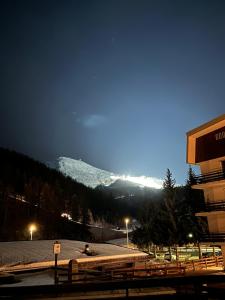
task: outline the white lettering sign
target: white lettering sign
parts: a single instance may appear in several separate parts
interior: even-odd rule
[[[220,132],[215,134],[215,139],[218,140],[225,139],[225,131]]]
[[[60,254],[61,248],[61,244],[59,242],[55,242],[53,246],[53,250],[54,254]]]

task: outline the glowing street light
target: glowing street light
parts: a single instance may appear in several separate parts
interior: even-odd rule
[[[191,233],[188,234],[189,242],[190,244],[193,237],[193,234]],[[191,246],[191,250],[193,253],[193,243]]]
[[[30,240],[34,239],[33,238],[33,231],[34,233],[37,229],[36,225],[35,224],[31,224],[29,227],[30,236]]]
[[[190,239],[193,238],[193,234],[191,233],[189,233],[188,236]]]
[[[129,242],[128,237],[128,224],[130,220],[128,219],[130,218],[125,218],[124,222],[125,221],[126,228],[127,240],[127,248],[128,246],[128,242],[129,244],[128,240]]]

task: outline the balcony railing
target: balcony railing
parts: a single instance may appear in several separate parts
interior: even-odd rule
[[[205,203],[198,206],[200,207],[196,207],[196,212],[203,212],[220,211],[225,211],[225,200],[219,202]]]
[[[201,242],[205,242],[208,243],[206,242],[212,243],[221,242],[225,242],[225,232],[221,233],[217,233],[203,234],[200,239]]]
[[[225,178],[225,171],[215,171],[202,175],[198,175],[193,177],[192,182],[193,186],[195,184],[202,184],[204,183],[216,181],[220,180],[224,180]]]

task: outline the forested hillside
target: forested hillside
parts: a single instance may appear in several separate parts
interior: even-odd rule
[[[23,239],[27,238],[27,225],[34,221],[40,223],[39,232],[40,238],[67,237],[84,239],[85,237],[89,237],[87,228],[84,226],[90,221],[103,220],[110,223],[116,222],[126,214],[130,214],[129,207],[126,203],[120,203],[121,201],[112,197],[111,193],[107,193],[99,189],[95,190],[88,188],[55,170],[48,167],[44,164],[34,160],[22,154],[0,148],[0,240]],[[61,218],[63,212],[69,213],[73,220],[81,222],[83,226]],[[82,230],[78,227],[82,226]]]
[[[85,186],[64,175],[56,170],[49,167],[22,154],[0,148],[0,240],[14,240],[29,239],[28,224],[32,222],[37,223],[39,228],[35,236],[40,239],[67,238],[83,240],[88,240],[92,239],[86,224],[96,222],[103,224],[107,223],[116,226],[124,226],[124,217],[129,217],[137,220],[139,225],[133,236],[133,241],[139,245],[160,244],[166,243],[171,245],[175,243],[180,244],[187,242],[187,233],[191,231],[196,239],[205,227],[205,223],[199,222],[194,215],[196,203],[203,203],[203,196],[200,191],[192,191],[190,181],[186,186],[176,187],[167,173],[162,190],[158,190],[146,188],[138,188],[130,183],[124,184],[119,181],[108,187],[102,186],[92,189]],[[69,214],[72,220],[62,218],[61,213]]]
[[[194,175],[191,168],[189,167],[188,178],[185,186],[175,186],[175,180],[172,176],[172,174],[168,168],[164,180],[162,193],[160,198],[157,202],[152,199],[148,199],[142,206],[139,212],[138,221],[139,219],[139,225],[134,232],[132,238],[134,243],[142,247],[147,248],[152,245],[166,246],[183,245],[192,242],[197,242],[201,240],[202,234],[207,232],[208,228],[206,218],[202,217],[196,217],[195,212],[202,209],[204,205],[204,196],[202,190],[195,190],[191,188],[192,180]]]

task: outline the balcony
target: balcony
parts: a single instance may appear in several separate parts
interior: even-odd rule
[[[200,239],[200,242],[205,243],[222,243],[224,242],[225,244],[225,232],[221,232],[223,233],[217,233],[203,234]]]
[[[209,203],[204,203],[204,204],[202,203],[196,207],[196,212],[204,212],[221,211],[225,211],[225,200],[222,201]]]
[[[224,180],[225,178],[225,171],[221,171],[220,170],[212,172],[202,175],[193,176],[192,181],[192,185],[198,184],[202,184],[206,183],[211,182],[222,180]]]

